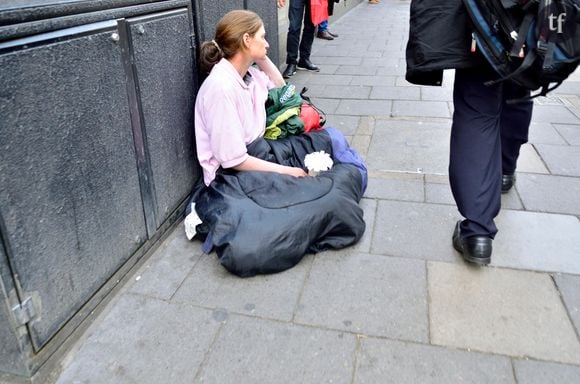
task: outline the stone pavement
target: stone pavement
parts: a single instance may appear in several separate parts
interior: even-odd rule
[[[413,86],[405,81],[404,51],[407,37],[409,1],[383,0],[379,6],[364,2],[330,26],[340,37],[333,41],[316,40],[312,60],[323,68],[318,74],[300,72],[290,80],[298,86],[307,85],[315,102],[328,114],[328,124],[340,128],[366,159],[372,177],[363,204],[367,229],[362,241],[352,248],[306,256],[297,267],[280,274],[241,279],[226,273],[214,255],[202,255],[199,242],[187,242],[181,224],[112,300],[65,360],[58,383],[184,383],[499,383],[580,383],[580,74],[576,74],[553,95],[536,101],[529,142],[522,151],[516,188],[503,197],[492,264],[482,269],[466,265],[451,244],[451,234],[458,215],[448,186],[447,170],[453,72],[446,73],[443,88]]]

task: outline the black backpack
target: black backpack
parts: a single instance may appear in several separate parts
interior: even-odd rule
[[[508,79],[532,91],[542,88],[540,92],[530,97],[544,96],[550,91],[558,87],[577,67],[580,61],[580,0],[463,0],[472,21],[474,29],[471,51],[479,50],[500,77],[496,80],[487,83],[492,84]]]

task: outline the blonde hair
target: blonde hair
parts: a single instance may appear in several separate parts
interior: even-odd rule
[[[246,32],[252,36],[256,34],[263,25],[263,21],[256,13],[246,10],[235,10],[229,12],[220,19],[216,26],[215,36],[213,40],[202,43],[199,54],[199,61],[201,72],[209,73],[215,64],[225,57],[227,59],[231,57],[243,48],[243,37]]]

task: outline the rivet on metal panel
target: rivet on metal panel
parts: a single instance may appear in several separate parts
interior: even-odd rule
[[[113,33],[112,33],[110,38],[111,38],[112,41],[117,42],[120,40],[119,34],[115,32]]]
[[[143,25],[139,25],[138,27],[137,25],[137,33],[141,35],[143,35],[145,32],[144,26]]]

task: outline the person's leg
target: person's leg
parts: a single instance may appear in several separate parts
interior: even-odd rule
[[[318,27],[318,33],[324,32],[328,30],[328,20],[325,20],[319,24]]]
[[[288,13],[289,23],[289,27],[287,37],[287,53],[286,64],[297,64],[298,60],[298,54],[302,24],[304,13],[304,8],[305,0],[290,0]]]
[[[451,134],[449,175],[452,192],[459,210],[465,218],[460,225],[461,238],[479,236],[494,237],[497,231],[494,220],[500,209],[501,199],[500,191],[501,185],[501,156],[500,117],[502,106],[502,84],[487,86],[483,83],[489,79],[478,70],[456,70],[453,99],[454,103],[454,110]]]
[[[310,60],[311,49],[314,39],[315,30],[315,26],[312,22],[310,6],[311,8],[310,0],[301,0],[302,7],[304,14],[303,22],[304,26],[303,29],[302,36],[299,47],[300,57],[299,61],[305,62]]]
[[[502,166],[502,171],[503,175],[514,175],[516,170],[517,160],[519,156],[521,146],[527,142],[530,122],[532,117],[533,102],[530,100],[513,104],[506,103],[507,100],[524,98],[530,95],[529,91],[511,82],[504,83],[504,102],[501,117]]]

